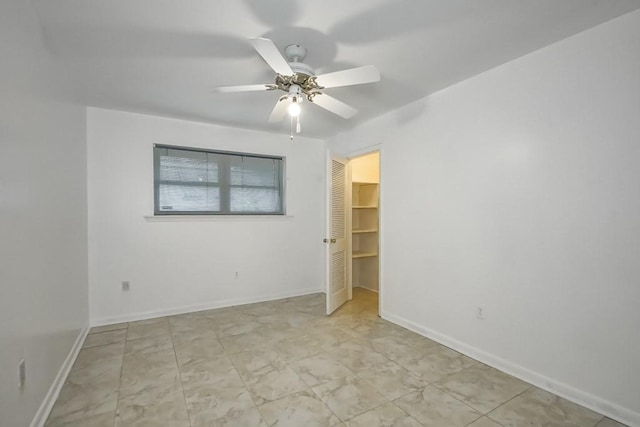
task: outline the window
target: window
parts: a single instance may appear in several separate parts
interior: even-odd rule
[[[157,145],[154,148],[154,171],[155,215],[187,214],[224,215],[240,215],[244,214],[271,215],[284,214],[283,168],[284,158],[242,153],[235,153]]]

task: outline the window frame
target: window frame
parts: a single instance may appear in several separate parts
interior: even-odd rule
[[[153,176],[154,198],[154,216],[182,216],[187,215],[206,216],[286,216],[286,156],[270,155],[203,148],[171,145],[156,143],[153,146]],[[280,208],[278,212],[231,211],[230,200],[231,188],[251,188],[251,186],[231,185],[229,163],[225,157],[219,169],[219,180],[217,184],[206,182],[202,184],[195,182],[179,182],[180,185],[188,185],[220,188],[220,211],[163,211],[159,209],[160,195],[160,152],[156,148],[188,151],[242,157],[249,157],[274,160],[280,160],[279,192],[280,196]],[[255,188],[279,188],[277,187],[269,187],[253,186]]]

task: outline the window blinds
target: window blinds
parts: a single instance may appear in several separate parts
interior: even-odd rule
[[[239,153],[219,152],[155,145],[154,153],[155,215],[184,214],[284,214],[283,191],[283,158]]]

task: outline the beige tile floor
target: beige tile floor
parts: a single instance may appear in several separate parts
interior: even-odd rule
[[[302,427],[325,426],[356,427],[394,426],[491,427],[536,426],[613,427],[621,425],[598,414],[521,381],[377,317],[377,294],[356,288],[353,299],[330,317],[324,316],[324,295],[320,294],[95,328],[89,334],[46,424],[47,427],[140,427],[289,426]]]

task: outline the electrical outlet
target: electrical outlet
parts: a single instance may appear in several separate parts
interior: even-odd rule
[[[26,379],[26,369],[25,360],[21,359],[18,366],[18,378],[19,380],[18,385],[21,390],[24,387]]]
[[[482,307],[477,307],[476,317],[481,320],[484,320],[484,312]]]
[[[122,290],[125,291],[129,291],[130,289],[130,282],[128,281],[122,281]]]

